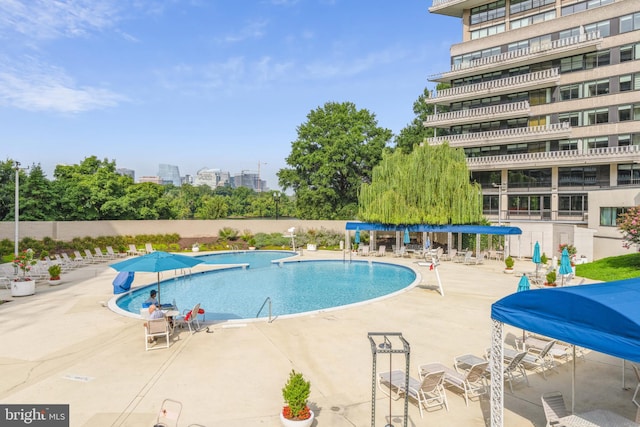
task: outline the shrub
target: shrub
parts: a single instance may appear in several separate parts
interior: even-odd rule
[[[282,394],[286,405],[283,411],[284,418],[295,419],[308,419],[310,414],[306,404],[310,394],[310,382],[305,380],[302,374],[292,370],[289,376],[289,378],[282,390]]]
[[[556,272],[555,270],[551,270],[550,272],[546,274],[546,282],[549,284],[554,284],[556,281],[557,275],[556,277]]]
[[[507,269],[512,269],[514,266],[515,262],[511,256],[508,256],[505,260],[505,265]]]

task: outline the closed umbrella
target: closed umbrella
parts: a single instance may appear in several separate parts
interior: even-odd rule
[[[404,243],[405,245],[410,243],[410,237],[409,232],[407,227],[404,232]]]
[[[518,285],[517,292],[526,291],[530,290],[530,283],[528,278],[526,274],[523,274],[519,281]],[[523,333],[522,337],[523,343],[523,347],[524,349],[525,332],[523,328],[522,334]]]
[[[424,246],[425,251],[429,249],[431,245],[431,243],[429,237],[428,237],[425,239]]]
[[[567,247],[565,247],[562,252],[560,263],[560,266],[558,271],[561,276],[562,274],[562,285],[564,285],[565,275],[568,275],[573,273],[573,268],[572,270],[569,254],[566,248]]]
[[[539,269],[540,266],[542,261],[541,260],[540,247],[539,242],[536,241],[533,252],[532,258],[532,262],[536,264],[536,268],[535,273],[536,279],[538,279]]]
[[[359,244],[360,242],[360,231],[358,227],[355,232],[355,236],[354,240],[355,244]]]
[[[202,260],[193,257],[159,251],[154,252],[141,256],[133,258],[109,265],[117,271],[136,272],[157,272],[158,300],[160,300],[160,292],[159,279],[161,271],[175,270],[192,267],[203,262]]]

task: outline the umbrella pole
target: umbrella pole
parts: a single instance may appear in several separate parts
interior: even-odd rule
[[[157,272],[157,286],[158,300],[158,304],[161,305],[160,300],[161,302],[160,296],[161,298],[160,291],[160,282],[159,278],[160,272]]]
[[[576,356],[575,345],[572,345],[573,356],[572,359],[573,364],[572,365],[572,408],[571,413],[574,414],[575,412],[575,390],[576,368],[575,361]]]

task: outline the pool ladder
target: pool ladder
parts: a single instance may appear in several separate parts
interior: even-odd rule
[[[270,297],[267,297],[259,310],[256,315],[256,318],[259,317],[260,313],[261,313],[267,303],[269,304],[269,318],[268,323],[271,323],[272,321],[272,302]]]

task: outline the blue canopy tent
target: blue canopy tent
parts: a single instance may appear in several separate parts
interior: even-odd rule
[[[630,279],[584,286],[576,286],[525,291],[512,294],[494,303],[491,310],[491,317],[494,322],[492,342],[502,344],[502,324],[507,324],[539,334],[620,358],[640,363],[640,311],[638,307],[640,300],[640,278]],[[502,413],[493,413],[498,409],[502,412],[503,405],[502,370],[499,365],[502,360],[502,348],[492,347],[491,363],[492,387],[491,395],[492,403],[491,426],[502,426]],[[494,374],[499,377],[500,383],[494,382]]]

